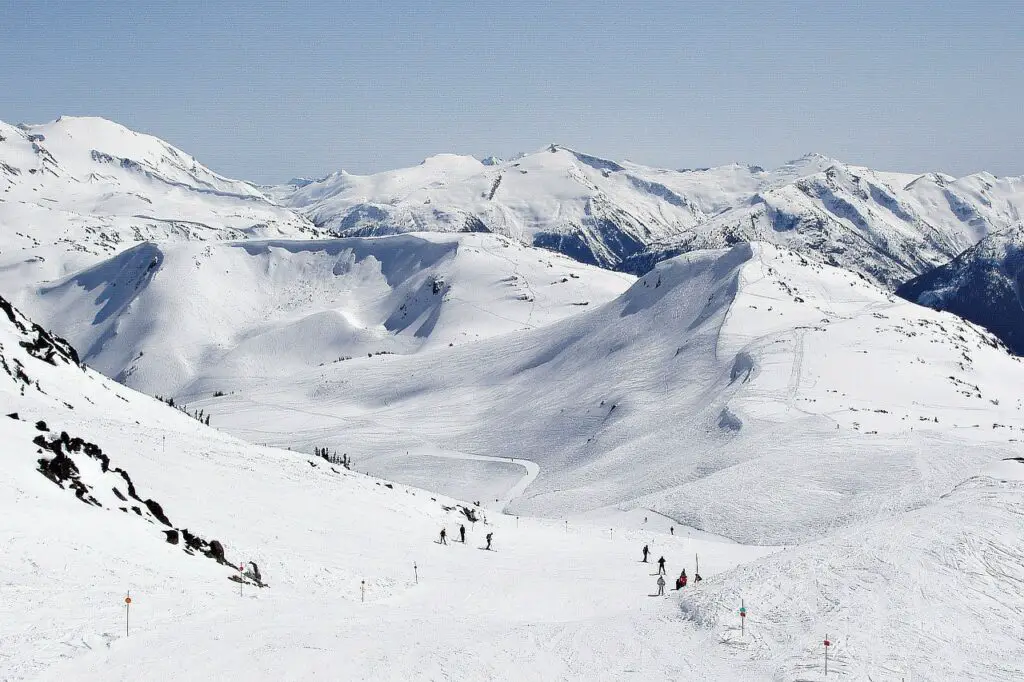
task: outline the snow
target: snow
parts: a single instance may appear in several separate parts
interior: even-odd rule
[[[1021,363],[988,333],[960,318],[897,299],[890,289],[1020,219],[1022,180],[981,173],[964,178],[873,171],[812,154],[773,170],[739,165],[678,172],[604,159],[556,145],[507,161],[438,154],[415,167],[367,177],[346,173],[269,189],[219,176],[179,149],[101,119],[64,117],[44,126],[0,126],[0,531],[0,680],[278,679],[822,679],[823,638],[831,639],[830,674],[852,679],[1018,681],[1024,656],[1024,470]],[[643,545],[667,559],[669,587],[682,567],[706,580],[656,598],[654,565],[639,562]],[[131,388],[168,395],[211,418],[213,428]],[[11,299],[74,341],[80,356],[8,304]],[[308,453],[323,447],[352,457],[353,472]],[[640,279],[586,265],[534,245],[644,275]],[[998,235],[968,253],[1000,255]],[[300,212],[343,234],[328,240]],[[124,595],[133,598],[126,634]],[[749,613],[740,635],[738,605]]]
[[[740,568],[688,595],[681,603],[683,615],[733,648],[737,662],[755,663],[774,679],[820,679],[825,634],[831,638],[829,673],[851,679],[954,679],[1009,680],[1023,677],[1024,628],[1019,617],[1024,609],[1024,573],[1019,558],[1024,534],[1024,464],[1010,460],[987,472],[1006,471],[1005,478],[973,477],[933,504],[904,514],[879,513],[878,518],[837,531],[824,540],[785,551]],[[742,596],[748,609],[748,639],[741,639],[729,608]]]
[[[467,523],[468,544],[435,545],[437,530],[445,524],[453,540],[461,517],[446,498],[330,468],[308,456],[252,446],[206,428],[178,412],[72,365],[51,367],[26,356],[4,328],[4,358],[21,360],[43,390],[28,387],[23,396],[10,380],[2,383],[6,404],[18,408],[20,418],[0,420],[6,450],[2,526],[6,559],[0,571],[8,614],[1,629],[4,679],[117,679],[242,676],[252,679],[306,678],[341,671],[354,679],[449,676],[465,679],[541,677],[556,669],[569,676],[590,676],[638,665],[634,627],[650,631],[644,655],[648,669],[677,669],[671,630],[651,628],[650,619],[671,616],[671,603],[646,597],[654,583],[650,566],[637,563],[641,543],[678,557],[668,568],[680,566],[684,552],[700,551],[707,576],[771,551],[625,528],[612,536],[604,526],[523,519],[488,513],[486,522]],[[104,475],[84,457],[74,457],[104,507],[86,506],[35,471],[33,420],[46,416],[50,430],[63,429],[99,443],[112,463],[129,471],[141,495],[158,500],[174,523],[222,540],[231,558],[257,561],[269,588],[239,587],[226,579],[232,569],[165,543],[159,529],[142,518],[118,512],[112,495],[103,491]],[[595,635],[623,644],[596,657],[588,653]],[[123,595],[131,591],[130,634],[125,634]],[[480,551],[486,531],[495,533],[494,552]],[[58,388],[76,409],[70,410],[54,395]],[[546,599],[536,597],[543,569]],[[359,589],[366,580],[366,603]]]

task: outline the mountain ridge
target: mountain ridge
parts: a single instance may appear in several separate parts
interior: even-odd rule
[[[895,293],[910,301],[938,310],[946,310],[985,328],[997,336],[1017,355],[1024,355],[1024,305],[1021,294],[1024,283],[1024,223],[1020,223],[1005,230],[991,234],[947,263],[939,266],[900,286]]]

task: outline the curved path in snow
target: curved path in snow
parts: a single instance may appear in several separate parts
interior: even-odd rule
[[[533,461],[521,458],[500,457],[461,452],[447,451],[430,451],[422,453],[430,456],[451,459],[484,461],[516,464],[525,468],[526,472],[517,484],[508,490],[502,498],[492,504],[484,504],[483,507],[495,508],[504,513],[505,509],[515,499],[523,495],[528,486],[535,480],[540,470],[539,465]]]

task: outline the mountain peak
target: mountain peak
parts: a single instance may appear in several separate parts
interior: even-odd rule
[[[464,155],[452,153],[440,153],[424,158],[418,165],[421,167],[432,168],[473,170],[482,168],[483,165],[481,161],[470,155]]]

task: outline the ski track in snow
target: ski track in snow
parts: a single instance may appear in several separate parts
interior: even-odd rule
[[[490,501],[481,505],[487,508],[495,508],[503,513],[513,500],[523,495],[527,488],[536,478],[540,470],[539,465],[533,461],[521,458],[491,456],[472,453],[444,451],[427,451],[423,453],[429,456],[450,459],[483,461],[501,463],[510,463],[522,466],[526,471],[521,480],[506,493],[503,498],[494,501],[493,506]]]

